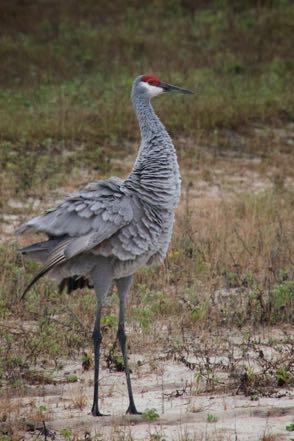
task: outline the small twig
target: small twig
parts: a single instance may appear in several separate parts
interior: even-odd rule
[[[243,247],[247,252],[251,257],[253,254],[249,249],[247,246],[247,245],[244,240],[240,235],[236,228],[234,228],[234,231],[237,237],[240,241],[242,243]]]
[[[73,317],[77,322],[83,331],[84,331],[85,335],[88,335],[89,333],[88,331],[83,324],[79,319],[77,316],[69,306],[67,303],[66,305],[65,305],[67,309]]]
[[[42,421],[43,425],[44,430],[43,428],[44,434],[44,440],[47,441],[47,432],[48,434],[46,426],[45,421]]]
[[[165,393],[162,395],[170,399],[175,398],[177,398],[183,396],[186,392],[186,388],[181,388],[183,389],[176,389],[176,391],[173,391],[169,393]]]

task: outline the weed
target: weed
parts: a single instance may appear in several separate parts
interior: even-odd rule
[[[60,430],[60,435],[64,437],[64,439],[70,439],[72,435],[72,431],[68,428],[64,428]]]
[[[265,431],[261,436],[259,439],[259,441],[278,441],[277,435],[273,434],[267,430],[265,430]]]
[[[214,423],[218,421],[218,417],[212,414],[208,414],[207,417],[207,422],[212,423]]]
[[[275,373],[275,376],[278,386],[284,386],[288,382],[291,377],[291,373],[286,369],[282,367],[281,367],[277,369]]]
[[[92,364],[92,360],[90,356],[87,352],[84,352],[82,356],[82,366],[84,370],[89,370],[89,368],[90,368]]]
[[[73,396],[72,403],[72,408],[81,410],[85,409],[85,408],[87,404],[87,397],[83,391],[80,391],[78,395],[74,397]]]
[[[286,428],[287,431],[294,431],[294,423],[291,423],[287,425]]]
[[[68,378],[67,377],[69,383],[73,383],[78,382],[78,378],[77,375],[71,374],[73,375],[69,375]]]
[[[225,270],[224,273],[224,275],[227,287],[230,288],[236,287],[240,286],[240,282],[239,275],[235,272],[229,270]]]
[[[148,421],[151,422],[153,422],[159,419],[159,414],[155,408],[150,408],[152,409],[146,409],[143,413],[144,418]]]
[[[287,318],[291,320],[289,314],[293,315],[292,314],[294,306],[294,281],[287,280],[279,284],[274,287],[271,292],[271,297],[272,319],[273,323],[276,323]]]
[[[154,319],[154,316],[152,310],[148,307],[144,307],[146,308],[134,308],[132,312],[134,318],[138,323],[140,327],[145,329],[149,327],[152,323]]]
[[[121,352],[117,347],[117,343],[115,340],[115,342],[110,348],[108,352],[105,356],[105,360],[108,368],[111,371],[123,372],[125,370],[123,358]]]
[[[110,315],[105,315],[103,318],[102,316],[101,325],[104,331],[105,330],[110,328],[111,329],[117,328],[118,324],[118,319],[117,315],[109,314]]]
[[[149,441],[167,441],[166,438],[159,433],[157,432],[153,433],[150,433],[149,436]]]

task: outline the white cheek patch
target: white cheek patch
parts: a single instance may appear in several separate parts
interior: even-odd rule
[[[151,85],[145,82],[141,82],[142,85],[146,90],[149,96],[152,97],[156,96],[162,93],[163,92],[163,88]]]

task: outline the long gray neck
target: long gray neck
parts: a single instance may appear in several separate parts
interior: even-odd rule
[[[173,145],[172,141],[165,128],[155,113],[149,99],[142,95],[132,95],[133,104],[140,128],[142,140],[136,160],[133,169],[131,173],[125,182],[125,186],[129,189],[137,193],[141,199],[159,208],[174,209],[177,204],[180,193],[180,176],[175,149]]]
[[[149,98],[144,96],[136,95],[132,95],[132,101],[139,125],[140,130],[142,139],[142,144],[144,141],[148,142],[154,135],[163,134],[168,137],[169,136],[160,120],[155,113]]]

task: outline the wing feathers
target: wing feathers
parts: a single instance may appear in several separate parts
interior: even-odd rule
[[[133,217],[132,198],[125,194],[122,189],[122,180],[115,178],[111,178],[104,181],[98,181],[90,184],[81,191],[72,194],[66,198],[64,202],[59,205],[54,209],[49,210],[42,215],[32,219],[19,227],[16,231],[19,234],[33,230],[39,232],[43,232],[51,236],[66,236],[77,237],[92,233],[98,232],[107,228],[109,231],[109,236],[122,226],[130,222]]]

